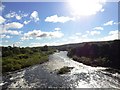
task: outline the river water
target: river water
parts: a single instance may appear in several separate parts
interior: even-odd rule
[[[120,89],[120,74],[117,72],[111,73],[106,71],[106,68],[102,67],[94,67],[88,66],[78,62],[74,61],[71,59],[67,57],[67,52],[65,51],[61,51],[57,53],[55,53],[52,55],[50,55],[49,60],[48,62],[38,65],[33,66],[19,71],[11,72],[8,75],[4,76],[3,75],[3,80],[0,84],[4,88],[54,88],[58,87],[63,88],[116,88]],[[71,71],[71,72],[65,74],[59,75],[57,73],[58,70],[64,66],[73,67],[74,67]]]

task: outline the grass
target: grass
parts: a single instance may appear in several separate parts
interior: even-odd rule
[[[30,54],[19,54],[12,57],[3,57],[2,60],[2,71],[3,73],[6,72],[18,70],[23,68],[31,66],[37,64],[41,64],[49,60],[49,54],[53,54],[49,52],[45,52],[41,53],[37,52],[36,53]]]

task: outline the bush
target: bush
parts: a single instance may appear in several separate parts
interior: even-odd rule
[[[26,48],[12,47],[2,47],[3,52],[2,52],[4,57],[3,57],[1,61],[2,61],[2,71],[3,73],[11,71],[18,70],[22,68],[23,68],[37,64],[40,64],[45,62],[49,60],[48,57],[49,59],[49,55],[53,53],[53,50],[52,49],[47,51],[42,51],[41,52],[41,47],[35,47],[31,48],[27,47]],[[49,49],[48,48],[46,45],[45,48],[44,46],[45,50]]]
[[[18,58],[21,59],[27,59],[28,57],[29,56],[25,54],[22,54],[18,55]]]
[[[73,67],[69,67],[65,66],[64,67],[60,69],[57,73],[58,74],[64,74],[70,72],[70,69],[73,69]]]

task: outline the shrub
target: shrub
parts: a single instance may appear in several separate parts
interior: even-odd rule
[[[21,54],[17,56],[20,58],[18,59],[27,59],[28,57],[29,56],[25,54]]]
[[[64,74],[70,72],[70,69],[73,69],[73,67],[69,67],[65,66],[64,67],[60,69],[57,73],[58,74]]]

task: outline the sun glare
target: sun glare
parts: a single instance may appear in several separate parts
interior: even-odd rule
[[[93,15],[100,11],[103,12],[101,11],[105,11],[103,9],[103,5],[105,2],[105,0],[70,0],[69,2],[70,10],[72,11],[72,15],[79,16],[84,16]]]

